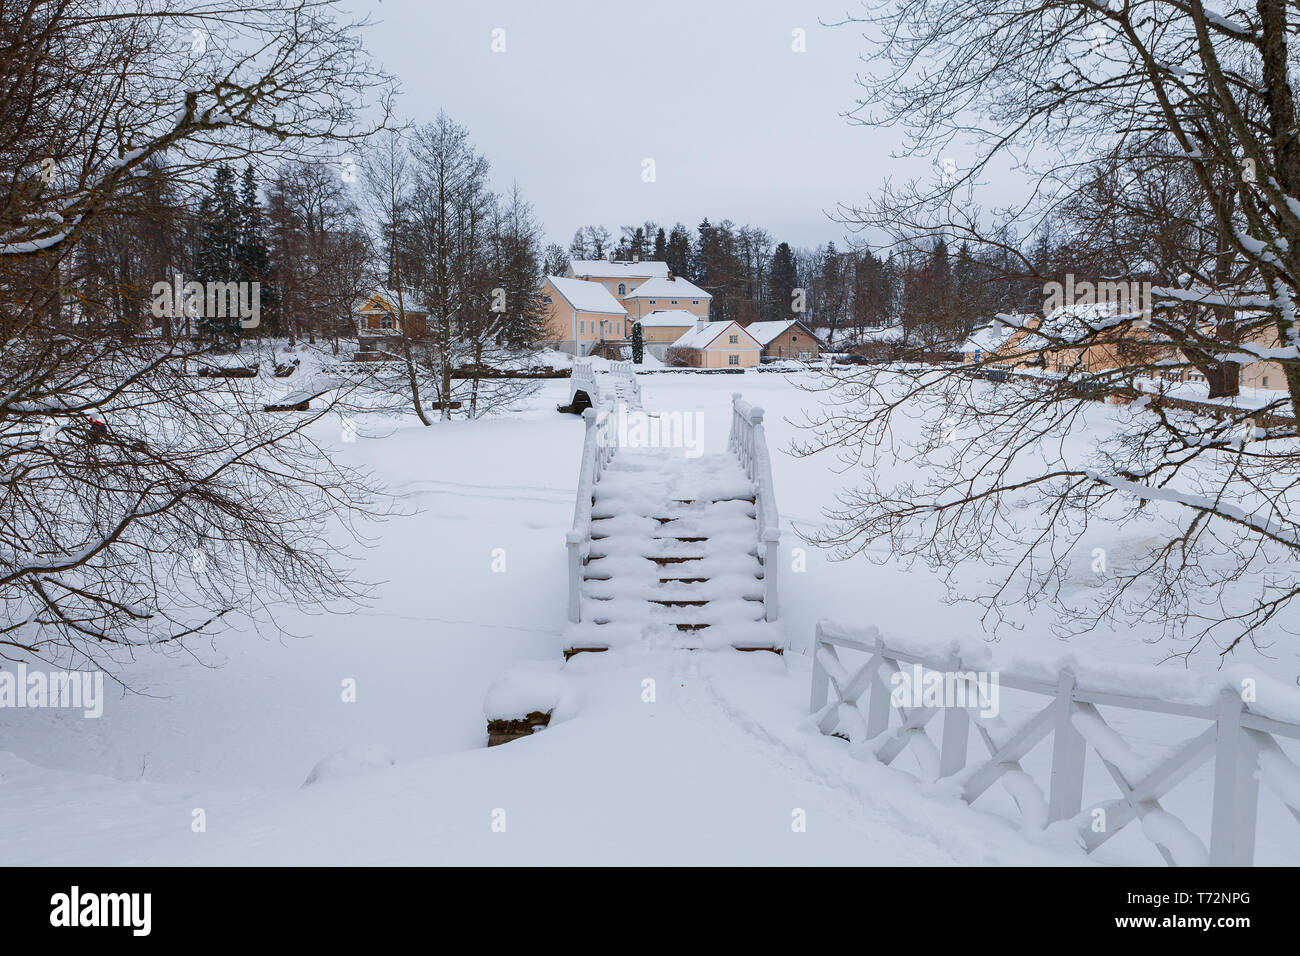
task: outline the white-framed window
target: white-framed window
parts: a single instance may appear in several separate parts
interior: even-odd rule
[[[617,294],[621,297],[627,295],[627,288],[625,283],[619,283],[617,288],[619,289]]]
[[[384,330],[391,330],[395,329],[395,320],[393,314],[385,312],[381,317],[380,324],[380,328]]]
[[[736,354],[730,354],[728,358],[728,365],[739,365],[739,356]]]
[[[1268,376],[1261,376],[1261,386],[1267,389],[1269,381]]]
[[[733,334],[729,336],[729,344],[738,344],[738,335]]]
[[[579,320],[579,333],[585,333],[586,329],[585,324],[585,320]]]
[[[650,305],[655,305],[657,301],[658,300],[652,299],[650,299],[649,302]]]
[[[697,306],[700,304],[700,300],[692,300],[692,304]]]
[[[674,305],[678,305],[678,300],[673,299],[675,300],[670,300],[670,304]]]
[[[552,297],[548,295],[544,295],[542,298],[543,303],[547,305],[552,304]]]

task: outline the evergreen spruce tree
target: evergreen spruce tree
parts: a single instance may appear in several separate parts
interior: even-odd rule
[[[196,280],[202,283],[217,282],[236,282],[241,280],[237,254],[240,237],[240,209],[235,190],[235,175],[229,167],[222,165],[216,169],[211,193],[203,199],[200,209],[201,226],[198,251],[195,258]],[[207,315],[202,303],[198,305],[200,314],[195,323],[195,331],[202,337],[227,343],[237,336],[239,317],[220,317]]]
[[[670,271],[675,275],[687,278],[691,278],[691,241],[689,231],[683,224],[679,223],[672,228],[667,240],[664,257]]]
[[[662,227],[657,230],[654,240],[652,258],[655,261],[666,261],[667,257],[667,243],[664,229]]]
[[[631,343],[632,355],[633,363],[639,365],[643,363],[644,351],[644,343],[642,326],[640,322],[633,323]]]
[[[782,242],[775,248],[767,274],[767,293],[764,303],[765,314],[763,318],[770,321],[798,317],[791,311],[793,290],[799,286],[796,264],[792,250],[788,243]]]
[[[262,229],[262,212],[252,168],[250,164],[244,171],[240,195],[240,225],[235,254],[238,282],[259,283],[260,293],[260,320],[263,326],[273,329],[278,325],[278,297],[273,286],[270,256]],[[267,329],[249,329],[252,335],[264,334]],[[236,336],[241,326],[236,321],[234,328]]]

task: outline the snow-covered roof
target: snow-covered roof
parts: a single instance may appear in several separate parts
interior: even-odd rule
[[[360,312],[376,298],[380,298],[387,302],[393,310],[397,310],[399,303],[399,298],[396,290],[378,286],[354,300],[353,312]],[[425,313],[421,299],[410,289],[402,290],[401,302],[407,312],[414,312]]]
[[[780,320],[753,322],[745,327],[746,331],[762,345],[766,346],[777,337],[785,332],[793,325],[799,325],[807,330],[799,320],[795,319]],[[811,331],[806,333],[812,335]]]
[[[662,277],[648,279],[629,294],[626,298],[661,298],[694,299],[712,299],[711,295],[692,283],[680,277],[669,279],[666,275]]]
[[[1048,348],[1061,342],[1078,342],[1090,339],[1098,333],[1141,315],[1143,310],[1137,308],[1121,310],[1112,302],[1059,306],[1035,324],[1020,316],[1020,327],[1030,326],[1035,330],[1020,340],[1019,347],[1034,350]],[[1006,320],[1013,323],[1017,317],[1008,316]]]
[[[963,345],[963,351],[987,353],[996,352],[1016,330],[1012,327],[996,320],[974,330]]]
[[[612,262],[605,259],[595,260],[573,260],[570,264],[570,276],[575,277],[606,278],[641,278],[668,277],[668,267],[665,262],[645,260],[634,262],[619,260]]]
[[[687,311],[679,309],[671,309],[669,310],[656,310],[636,321],[644,327],[691,327],[701,318]]]
[[[900,342],[904,336],[904,327],[900,324],[876,329],[863,329],[859,335],[859,340],[866,342]]]
[[[727,322],[704,322],[684,334],[671,344],[671,348],[683,348],[702,349],[706,347],[733,327],[739,332],[744,334],[750,339],[754,346],[758,344],[745,330],[734,321]]]
[[[626,315],[626,310],[603,285],[585,280],[555,276],[548,276],[546,280],[575,310],[603,314]]]

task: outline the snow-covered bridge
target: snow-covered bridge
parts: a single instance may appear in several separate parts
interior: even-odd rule
[[[627,414],[625,405],[602,406],[584,411],[585,431],[574,523],[567,535],[569,639],[566,654],[643,643],[666,647],[726,647],[780,651],[785,644],[778,621],[777,566],[779,523],[761,409],[747,404],[735,394],[728,452],[692,457],[676,447],[624,448],[612,425],[615,416]]]

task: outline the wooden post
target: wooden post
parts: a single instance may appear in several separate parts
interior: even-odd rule
[[[1217,721],[1210,859],[1211,866],[1252,866],[1253,862],[1258,802],[1258,781],[1255,776],[1257,758],[1254,745],[1242,728],[1243,703],[1239,693],[1226,687],[1220,694]]]
[[[779,616],[778,569],[780,561],[779,548],[780,533],[778,529],[769,529],[764,535],[764,592],[765,620],[769,622],[776,621]]]
[[[566,549],[567,555],[569,592],[568,596],[567,617],[570,622],[575,623],[580,622],[580,596],[582,567],[580,551],[582,540],[581,533],[571,529],[566,535]]]
[[[871,675],[867,720],[867,734],[870,739],[888,730],[891,702],[889,685],[881,678],[879,668]],[[885,651],[883,640],[877,639],[874,653],[884,662],[893,664],[894,662],[884,657]]]
[[[1086,757],[1086,740],[1074,725],[1072,719],[1074,711],[1073,693],[1076,685],[1075,675],[1067,667],[1059,676],[1055,702],[1053,751],[1048,806],[1048,822],[1054,822],[1075,816],[1081,809],[1083,780]]]
[[[951,776],[964,768],[968,751],[970,716],[966,707],[950,706],[944,710],[941,740],[939,778]],[[961,661],[959,655],[954,654],[950,662],[950,672],[955,675],[961,672]]]
[[[810,701],[810,713],[815,714],[825,706],[827,702],[829,686],[829,679],[826,671],[820,660],[820,653],[822,646],[823,632],[821,622],[817,623],[812,651],[812,675]]]

